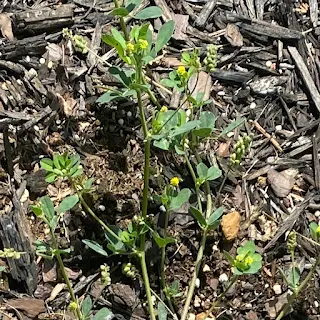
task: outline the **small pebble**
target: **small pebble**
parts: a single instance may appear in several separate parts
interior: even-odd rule
[[[132,117],[132,112],[130,111],[127,112],[127,116],[128,118]]]
[[[40,58],[39,62],[41,63],[39,64],[44,64],[46,62],[44,58]]]
[[[320,211],[318,210],[314,213],[315,217],[320,217]]]
[[[105,211],[106,209],[107,208],[103,205],[99,205],[98,209],[101,211]]]
[[[47,65],[47,66],[50,70],[53,66],[53,62],[51,61],[49,61]]]
[[[281,285],[277,284],[276,283],[273,287],[273,291],[274,291],[276,295],[280,295],[282,292]]]
[[[275,127],[275,131],[279,131],[282,130],[282,126],[280,125],[276,125]]]
[[[25,61],[26,59],[26,61],[28,64],[31,60],[30,56],[26,56]]]
[[[206,263],[203,268],[203,272],[209,272],[211,269],[210,268]]]
[[[34,124],[33,128],[35,131],[39,131],[40,130],[39,126],[35,125]]]
[[[74,136],[72,136],[76,139],[74,140],[80,140],[80,138],[78,134],[74,134]]]
[[[222,96],[224,96],[226,94],[225,91],[219,91],[217,94],[217,95]]]
[[[166,212],[166,209],[164,205],[161,205],[159,208],[160,211],[162,212]]]
[[[32,68],[29,70],[29,74],[34,76],[37,75],[37,71],[33,68]]]
[[[315,300],[314,303],[314,305],[317,309],[319,306],[319,305],[318,301]]]
[[[196,319],[196,315],[192,313],[189,313],[188,316],[188,318],[186,319],[191,320],[195,320]]]
[[[269,69],[272,65],[272,61],[266,61],[266,65]]]
[[[197,296],[195,296],[194,301],[194,306],[195,308],[199,308],[201,305],[201,301],[199,297]]]
[[[219,282],[226,282],[230,279],[228,279],[228,275],[224,273],[220,275],[219,278]]]
[[[121,127],[122,126],[124,125],[124,121],[121,117],[118,121],[118,123]]]
[[[60,125],[61,124],[61,120],[59,119],[57,119],[56,122],[57,125]]]
[[[200,280],[201,279],[197,278],[195,284],[196,288],[200,288]]]
[[[255,102],[252,102],[249,107],[251,110],[256,108],[256,106],[257,106]]]

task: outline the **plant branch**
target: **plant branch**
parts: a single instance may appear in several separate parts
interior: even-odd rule
[[[104,230],[111,234],[113,237],[122,242],[121,238],[110,228],[97,216],[83,198],[82,194],[81,193],[78,189],[76,185],[72,179],[70,179],[71,184],[73,188],[77,194],[79,198],[80,202],[87,212],[102,226]]]
[[[320,256],[319,254],[314,264],[306,277],[301,283],[298,287],[289,298],[288,301],[283,308],[277,317],[276,320],[279,320],[283,318],[286,314],[292,305],[296,298],[299,294],[304,288],[310,280],[312,277],[317,268],[320,263]]]
[[[75,310],[78,320],[82,320],[83,316],[80,309],[79,304],[76,298],[70,281],[65,269],[63,261],[60,254],[57,241],[53,230],[50,227],[52,242],[54,251],[63,277],[68,288],[68,290],[70,294],[72,302],[76,303],[76,308]]]
[[[238,280],[239,276],[238,275],[234,275],[231,279],[228,285],[224,291],[217,297],[216,301],[215,301],[207,312],[206,314],[206,318],[210,316],[208,315],[215,309],[219,302],[223,299],[234,283]]]
[[[129,35],[126,25],[125,21],[123,17],[120,17],[120,25],[122,30],[124,34],[124,36],[126,41],[129,41]],[[118,0],[114,0],[113,3],[114,1],[115,8],[119,8],[120,6],[118,2]]]

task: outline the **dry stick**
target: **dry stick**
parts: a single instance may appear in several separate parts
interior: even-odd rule
[[[290,308],[294,301],[297,297],[301,290],[303,290],[312,277],[317,268],[320,263],[320,255],[318,255],[317,259],[313,266],[306,277],[296,290],[293,293],[289,298],[287,303],[285,305],[280,313],[277,317],[276,320],[279,320],[283,318],[286,314]]]
[[[268,133],[265,130],[257,121],[251,121],[249,122],[253,123],[257,130],[261,132],[266,138],[270,140],[270,141],[279,152],[283,152],[283,150],[277,141]]]

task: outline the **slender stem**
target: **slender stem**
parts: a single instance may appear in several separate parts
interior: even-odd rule
[[[193,295],[195,289],[196,279],[197,279],[201,264],[202,264],[202,260],[205,247],[207,238],[208,230],[206,227],[203,232],[200,247],[197,256],[194,273],[189,285],[189,287],[183,311],[181,318],[181,320],[186,320],[188,314],[189,308]],[[208,180],[204,184],[205,191],[207,196],[207,206],[205,218],[207,220],[209,217],[212,211],[212,201],[210,187]],[[196,153],[195,154],[198,162],[201,162],[200,156]]]
[[[224,176],[223,180],[219,188],[215,201],[215,206],[219,200],[219,198],[220,196],[226,181],[229,173],[231,169],[230,166],[229,166],[227,171],[225,175]]]
[[[186,320],[186,319],[188,315],[189,308],[191,301],[192,300],[196,282],[202,261],[204,251],[205,247],[208,230],[206,228],[203,232],[202,238],[200,246],[195,264],[195,270],[194,270],[192,278],[189,284],[189,287],[186,300],[185,302],[183,311],[181,316],[181,320]]]
[[[123,17],[120,17],[120,25],[122,30],[124,34],[125,40],[128,41],[129,39],[129,35],[126,25],[125,21]],[[118,2],[118,0],[114,0],[113,3],[114,1],[115,8],[119,8],[120,6]]]
[[[199,187],[197,183],[197,180],[195,172],[191,164],[187,154],[185,151],[184,157],[191,175],[193,179],[195,186],[196,193],[197,195],[197,200],[200,213],[201,211],[202,213],[202,204],[201,200]]]
[[[295,261],[294,254],[294,250],[289,250],[292,252],[290,252],[292,264],[292,280],[294,285],[296,284],[295,277]]]
[[[143,108],[141,92],[138,88],[137,92],[138,104],[140,119],[142,125],[144,136],[144,153],[145,157],[144,162],[144,185],[143,189],[142,210],[141,216],[144,221],[147,217],[148,203],[149,188],[150,166],[151,144],[151,138],[149,134],[145,116]],[[140,251],[139,253],[142,275],[145,287],[148,304],[149,311],[151,320],[155,320],[156,318],[154,310],[151,292],[148,272],[146,262],[145,255],[146,233],[143,233],[140,237]],[[139,84],[143,84],[142,67],[141,62],[136,64],[136,82]]]
[[[70,180],[71,184],[73,188],[76,192],[79,198],[80,202],[85,209],[101,226],[109,233],[115,238],[120,241],[122,241],[120,237],[111,229],[97,216],[86,202],[83,198],[82,194],[81,194],[76,185],[74,182],[75,181]]]
[[[300,291],[302,291],[307,284],[309,282],[317,268],[320,263],[320,256],[319,254],[314,264],[306,277],[301,283],[299,286],[293,293],[289,298],[288,301],[283,308],[277,317],[276,320],[279,320],[283,318],[286,314],[297,297],[299,295]]]
[[[70,292],[71,300],[76,304],[76,308],[75,310],[78,320],[82,320],[83,316],[80,309],[79,304],[76,298],[70,281],[65,269],[59,250],[56,238],[53,230],[51,229],[50,228],[51,234],[52,242],[55,253],[55,256],[57,259],[62,275],[68,288],[69,294]]]
[[[168,294],[166,282],[165,271],[165,264],[166,250],[166,246],[163,246],[161,249],[161,254],[160,273],[160,277],[162,289],[165,295],[169,306],[172,312],[174,313],[175,311],[173,307],[173,306],[170,295]],[[165,214],[165,218],[163,232],[163,238],[166,238],[167,236],[167,231],[169,219],[169,210],[166,210]]]
[[[231,279],[228,285],[224,291],[217,297],[216,301],[215,301],[207,312],[206,314],[206,318],[208,317],[211,312],[215,309],[219,302],[223,299],[234,283],[238,280],[239,276],[238,275],[234,275]]]

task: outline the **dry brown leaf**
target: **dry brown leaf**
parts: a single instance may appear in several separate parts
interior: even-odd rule
[[[295,183],[295,179],[294,176],[290,175],[285,171],[279,172],[275,171],[277,170],[271,169],[268,173],[267,177],[272,189],[276,195],[277,196],[282,198],[287,196],[289,194]]]
[[[66,284],[62,283],[58,283],[53,289],[50,296],[47,300],[48,301],[53,301],[56,297],[66,286]]]
[[[207,73],[203,71],[202,71],[198,74],[194,74],[190,79],[188,83],[188,88],[194,98],[198,93],[204,93],[203,101],[210,99],[210,93],[212,85],[212,83],[211,76]]]
[[[226,239],[228,240],[232,240],[236,238],[238,234],[240,227],[240,215],[238,211],[233,211],[223,216],[221,222],[222,230]]]
[[[3,36],[4,37],[11,41],[12,41],[15,39],[12,31],[12,24],[11,20],[6,13],[1,13],[0,16],[0,29]]]
[[[188,38],[187,34],[186,36],[187,31],[189,16],[187,15],[176,14],[174,15],[175,27],[175,31],[173,37],[174,39],[179,40],[184,40]]]
[[[217,155],[224,158],[225,157],[229,157],[230,153],[229,150],[230,142],[225,143],[223,142],[221,143],[220,143],[217,151]]]
[[[205,320],[206,318],[207,313],[206,312],[202,312],[196,315],[196,320]]]
[[[22,312],[26,315],[31,318],[35,318],[41,313],[46,311],[45,305],[43,300],[38,299],[26,298],[22,298],[20,299],[13,299],[8,301],[7,304],[7,308],[13,308],[18,310]]]
[[[232,46],[239,47],[243,46],[243,38],[237,26],[233,24],[228,24],[225,30],[225,37],[227,40]]]

